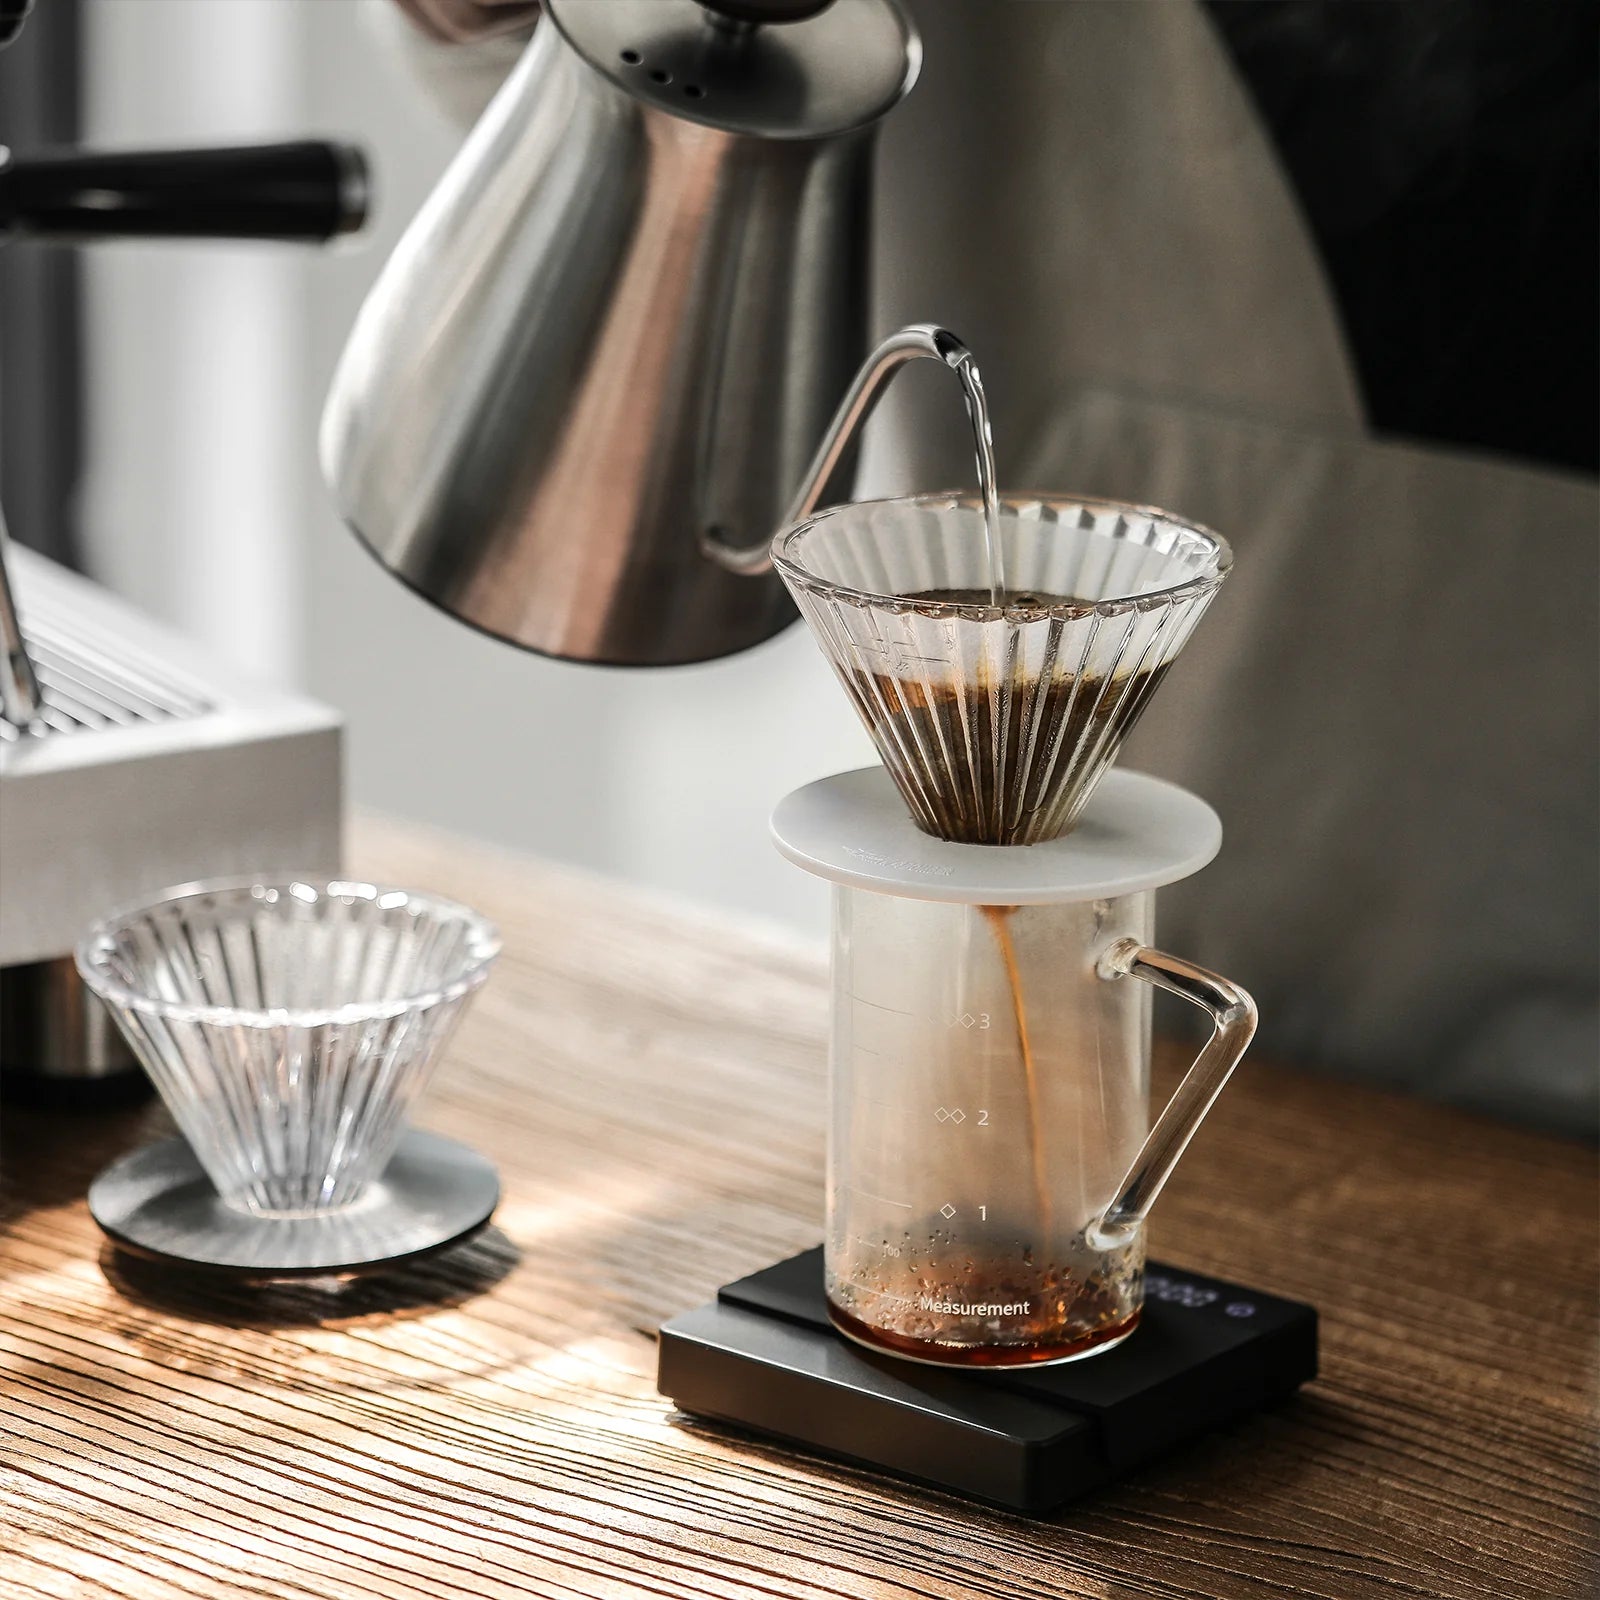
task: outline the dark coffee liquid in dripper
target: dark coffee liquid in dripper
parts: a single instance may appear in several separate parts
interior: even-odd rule
[[[1042,681],[1021,676],[987,686],[941,682],[938,678],[854,668],[845,680],[885,760],[898,779],[909,765],[919,774],[912,814],[923,829],[953,842],[991,844],[1031,842],[1030,828],[1037,814],[1057,799],[1078,754],[1106,746],[1109,761],[1168,669],[1164,663],[1111,676],[1060,673]],[[990,605],[986,590],[935,589],[904,596],[909,602]],[[1007,606],[1087,605],[1070,597],[1007,593]]]
[[[1000,603],[1010,607],[1043,609],[1055,605],[1092,606],[1095,602],[1075,596],[1048,595],[1026,591],[1003,591],[998,598],[993,598],[991,590],[984,588],[933,588],[914,592],[903,597],[910,602],[917,603],[987,606]]]

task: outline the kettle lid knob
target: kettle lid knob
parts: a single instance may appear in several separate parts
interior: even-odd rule
[[[556,30],[589,66],[630,98],[658,112],[739,135],[778,140],[821,139],[850,134],[869,127],[896,105],[915,83],[921,58],[920,41],[899,0],[543,0],[543,9]]]

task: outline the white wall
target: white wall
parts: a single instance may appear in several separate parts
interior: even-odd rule
[[[265,678],[283,681],[297,672],[300,619],[296,526],[301,513],[301,439],[307,419],[295,334],[306,264],[287,248],[202,243],[117,243],[86,251],[89,452],[83,503],[86,549],[96,575],[161,618],[175,622],[231,660]],[[88,0],[86,140],[113,145],[227,143],[274,137],[294,127],[303,113],[299,40],[278,0],[231,0],[224,6],[188,0]]]
[[[798,629],[746,655],[706,666],[644,673],[577,667],[514,652],[441,617],[385,576],[331,515],[314,466],[315,419],[339,349],[367,285],[460,138],[423,97],[358,0],[89,0],[91,135],[106,142],[195,141],[316,134],[353,138],[369,150],[375,171],[376,219],[362,243],[316,255],[276,247],[116,246],[99,251],[91,276],[95,467],[86,509],[98,571],[111,583],[248,667],[307,688],[346,715],[352,800],[771,918],[821,936],[826,902],[820,887],[777,858],[766,839],[766,813],[789,787],[872,758],[870,747],[812,644]]]

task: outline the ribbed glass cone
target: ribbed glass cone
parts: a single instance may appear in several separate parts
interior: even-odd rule
[[[436,897],[348,882],[286,879],[274,882],[194,885],[93,929],[76,952],[83,977],[110,1009],[223,1199],[260,1215],[306,1214],[352,1203],[386,1164],[402,1132],[404,1116],[500,947],[494,929],[474,911]]]
[[[1000,534],[1007,589],[999,606],[991,601],[982,505],[974,498],[945,494],[835,506],[782,533],[774,545],[775,564],[869,731],[919,827],[946,840],[1026,845],[1067,832],[1226,575],[1232,557],[1219,536],[1147,508],[1081,499],[1019,499],[1002,502]]]

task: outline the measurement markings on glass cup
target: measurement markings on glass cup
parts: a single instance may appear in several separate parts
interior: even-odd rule
[[[892,1244],[887,1241],[876,1241],[867,1239],[859,1235],[851,1235],[852,1241],[870,1250],[877,1250],[887,1257],[898,1258],[904,1253],[901,1246]]]
[[[898,1295],[878,1288],[857,1278],[852,1278],[845,1280],[858,1291],[905,1305],[917,1305],[917,1301],[909,1297]]]
[[[848,995],[851,1000],[874,1009],[900,1016],[915,1018],[917,1014],[913,1012],[880,1003],[855,994],[852,992]]]
[[[851,1192],[864,1198],[876,1201],[882,1204],[905,1209],[914,1209],[912,1203],[899,1201],[878,1195],[855,1186],[850,1186]]]

